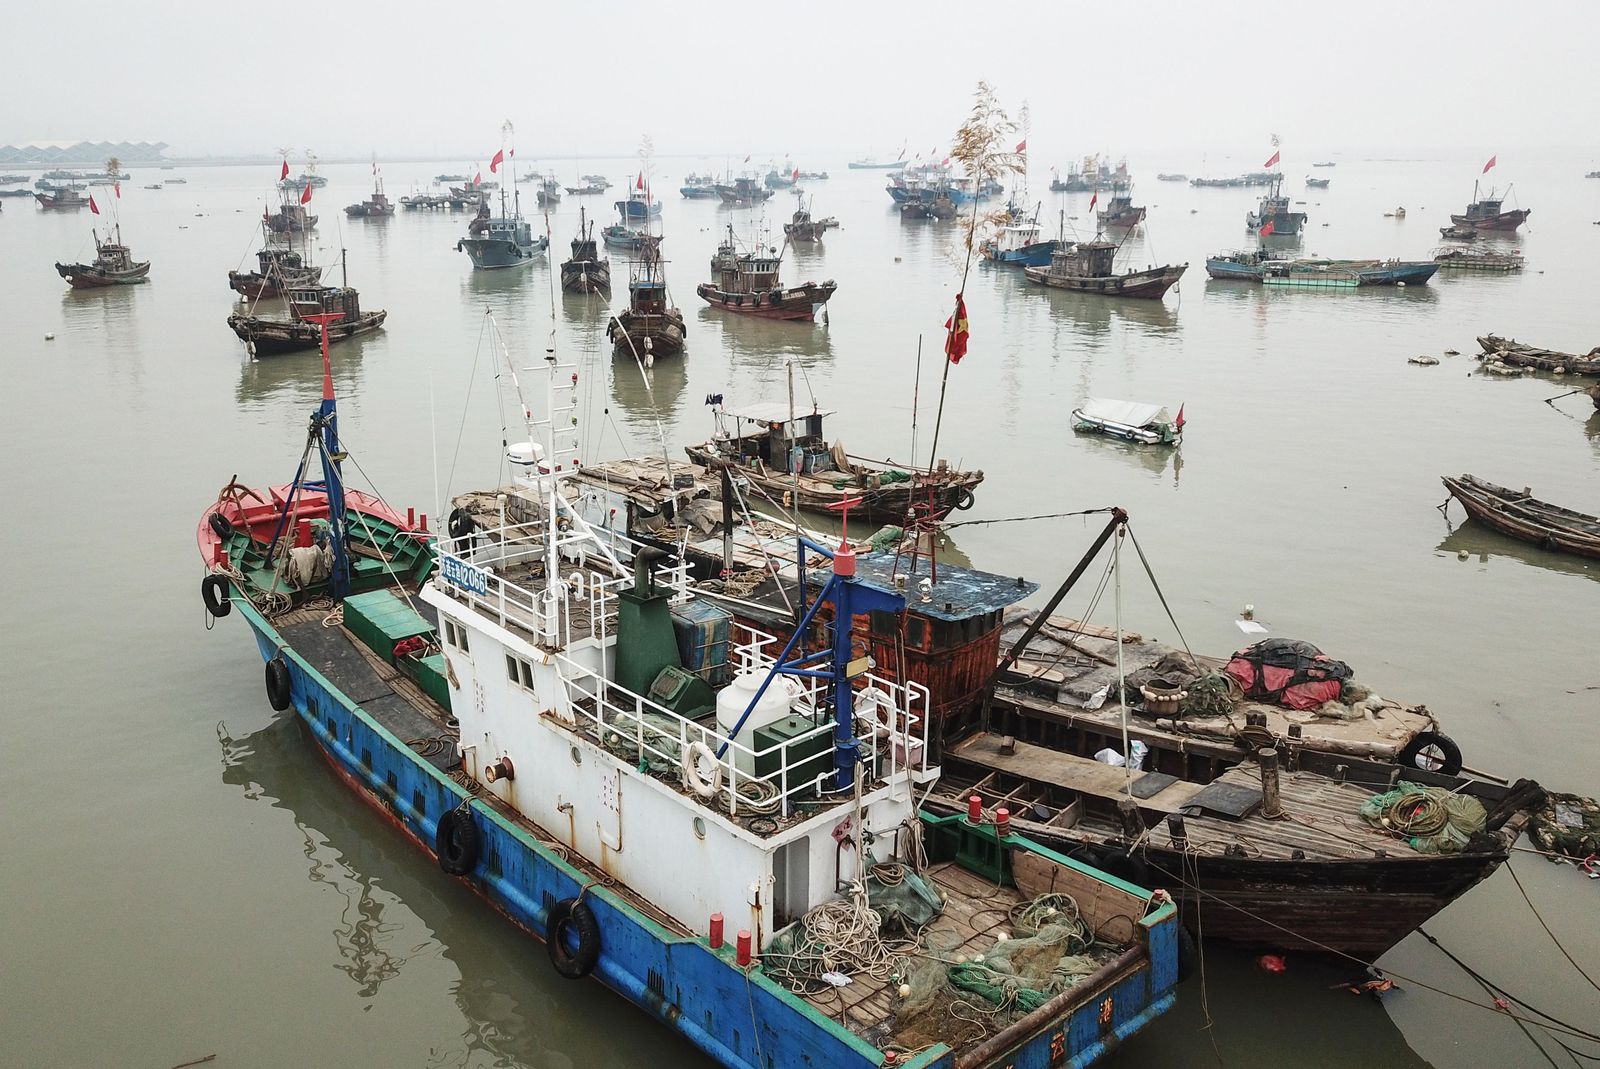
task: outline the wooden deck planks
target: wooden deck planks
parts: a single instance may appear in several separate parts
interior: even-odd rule
[[[954,757],[988,768],[1009,773],[1069,790],[1113,800],[1126,796],[1127,775],[1123,769],[1072,754],[1018,741],[1010,755],[1000,753],[1000,736],[979,734],[957,745],[951,752]],[[1191,797],[1206,785],[1178,780],[1150,798],[1138,800],[1142,809],[1168,813],[1181,811]]]

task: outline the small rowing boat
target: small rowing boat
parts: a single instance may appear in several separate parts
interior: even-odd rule
[[[1445,476],[1442,480],[1452,496],[1460,502],[1471,518],[1507,536],[1539,545],[1549,550],[1600,558],[1600,518],[1560,507],[1532,497],[1529,487],[1517,492],[1465,474],[1457,478]]]

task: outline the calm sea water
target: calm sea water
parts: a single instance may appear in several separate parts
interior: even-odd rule
[[[50,265],[92,257],[91,214],[55,215],[7,198],[0,218],[5,629],[0,916],[6,954],[0,1064],[169,1066],[215,1052],[217,1065],[639,1066],[700,1064],[696,1053],[600,987],[556,980],[542,949],[441,873],[335,783],[302,732],[266,706],[254,644],[236,620],[205,630],[193,527],[231,475],[259,485],[290,478],[321,383],[316,355],[250,361],[226,327],[225,271],[252,259],[272,167],[141,171],[123,186],[124,238],[154,265],[149,285],[109,292],[71,293]],[[1314,640],[1382,693],[1429,704],[1475,765],[1593,795],[1600,742],[1600,568],[1503,540],[1440,515],[1441,474],[1468,471],[1586,511],[1600,511],[1600,418],[1581,396],[1543,405],[1564,383],[1479,379],[1469,354],[1416,368],[1407,356],[1475,351],[1474,335],[1492,331],[1571,352],[1600,344],[1591,274],[1600,246],[1600,188],[1580,159],[1501,165],[1533,222],[1516,240],[1530,267],[1518,277],[1449,278],[1400,292],[1282,293],[1205,281],[1205,254],[1241,246],[1254,193],[1139,181],[1150,220],[1124,249],[1130,263],[1190,262],[1189,276],[1159,305],[1042,292],[1015,273],[974,266],[967,284],[971,353],[950,373],[938,454],[988,474],[968,521],[1123,505],[1194,648],[1220,654],[1244,644],[1232,621],[1247,602],[1275,633]],[[781,400],[792,363],[800,402],[838,409],[831,431],[857,453],[926,459],[939,387],[941,330],[962,272],[950,224],[900,222],[882,189],[885,176],[822,160],[834,177],[812,184],[815,213],[843,221],[823,247],[790,253],[785,276],[839,281],[825,325],[770,324],[723,317],[693,295],[724,226],[778,233],[793,204],[781,194],[762,214],[678,198],[680,177],[726,161],[663,158],[655,164],[672,285],[688,319],[689,353],[644,374],[611,358],[602,329],[616,298],[553,295],[549,266],[483,275],[453,249],[463,216],[407,213],[383,222],[345,221],[341,208],[369,190],[366,165],[332,166],[315,199],[318,262],[336,264],[341,246],[365,306],[391,312],[383,333],[335,349],[342,431],[356,459],[383,496],[436,514],[449,493],[498,480],[501,425],[486,310],[522,367],[551,346],[581,366],[585,450],[593,457],[675,449],[711,429],[704,398]],[[1411,985],[1381,1005],[1328,988],[1351,971],[1291,957],[1287,974],[1263,974],[1248,957],[1214,948],[1174,1013],[1125,1048],[1121,1066],[1211,1064],[1213,1039],[1228,1066],[1525,1065],[1543,1061],[1509,1020]],[[1340,159],[1330,190],[1307,191],[1307,254],[1423,257],[1471,191],[1472,161]],[[1566,965],[1502,871],[1430,923],[1441,942],[1499,983],[1572,1022],[1600,1020],[1600,998]],[[1055,584],[1093,537],[1092,523],[1058,520],[954,528],[950,548],[974,563]],[[1088,394],[1186,405],[1188,440],[1174,453],[1142,451],[1071,434],[1069,410]],[[1524,854],[1512,865],[1552,928],[1593,975],[1600,961],[1592,882]],[[1384,959],[1394,971],[1482,1002],[1482,991],[1418,936]],[[584,202],[604,226],[635,165],[589,160],[547,162],[565,179],[603,170],[618,188]],[[1128,584],[1128,625],[1174,638],[1147,584]],[[1088,197],[1041,194],[1044,217],[1083,227]],[[393,198],[445,167],[391,162],[384,169]],[[553,264],[577,229],[577,197],[550,215]],[[1196,160],[1136,160],[1138,173],[1204,170]],[[1244,160],[1209,164],[1217,175],[1249,169]],[[177,173],[188,185],[139,188]]]

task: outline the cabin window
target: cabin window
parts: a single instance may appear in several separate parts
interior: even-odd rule
[[[467,633],[463,627],[446,617],[442,622],[442,627],[445,643],[464,652],[470,652],[468,644]]]
[[[533,668],[531,662],[507,653],[506,657],[509,681],[513,684],[530,691],[534,691]]]
[[[907,617],[905,632],[907,646],[919,649],[927,649],[927,620],[922,617],[912,615]]]

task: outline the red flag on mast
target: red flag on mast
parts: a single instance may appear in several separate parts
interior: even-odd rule
[[[481,170],[475,172],[475,175],[473,181],[473,185],[481,185]]]
[[[120,199],[120,181],[115,181],[113,184],[114,193],[117,199]]]
[[[1180,409],[1174,422],[1175,427],[1180,433],[1185,423],[1184,414],[1184,405],[1180,403]]]
[[[1491,169],[1497,165],[1497,154],[1491,157],[1483,167],[1482,174],[1487,174]]]
[[[800,177],[800,171],[798,168],[794,168],[791,176],[793,180],[798,181]]]
[[[1281,155],[1281,151],[1275,151],[1273,155],[1268,159],[1264,165],[1264,169],[1268,169],[1274,167],[1279,163]]]
[[[641,191],[645,188],[641,171],[641,173],[637,176],[636,185],[636,189]]]
[[[100,212],[92,194],[89,195],[89,206],[92,213],[96,215],[100,214]]]
[[[280,175],[280,181],[285,180],[289,177],[289,166],[285,157],[282,163]]]
[[[1025,138],[1017,144],[1015,150],[1016,153],[1021,154],[1026,153],[1027,149],[1027,142]]]
[[[303,190],[300,197],[300,203],[303,205],[308,204],[312,198],[312,186],[309,180]]]
[[[505,156],[504,149],[501,149],[492,157],[490,167],[491,173],[497,172],[499,166],[504,162]]]
[[[1271,220],[1269,220],[1260,227],[1259,234],[1263,237],[1269,236],[1275,233],[1275,223]]]
[[[967,351],[969,332],[969,324],[963,294],[958,293],[956,297],[956,307],[954,312],[944,325],[948,333],[945,350],[951,364],[958,364]]]
[[[1089,207],[1091,211],[1095,208],[1098,198],[1098,193],[1096,190],[1092,195]]]

